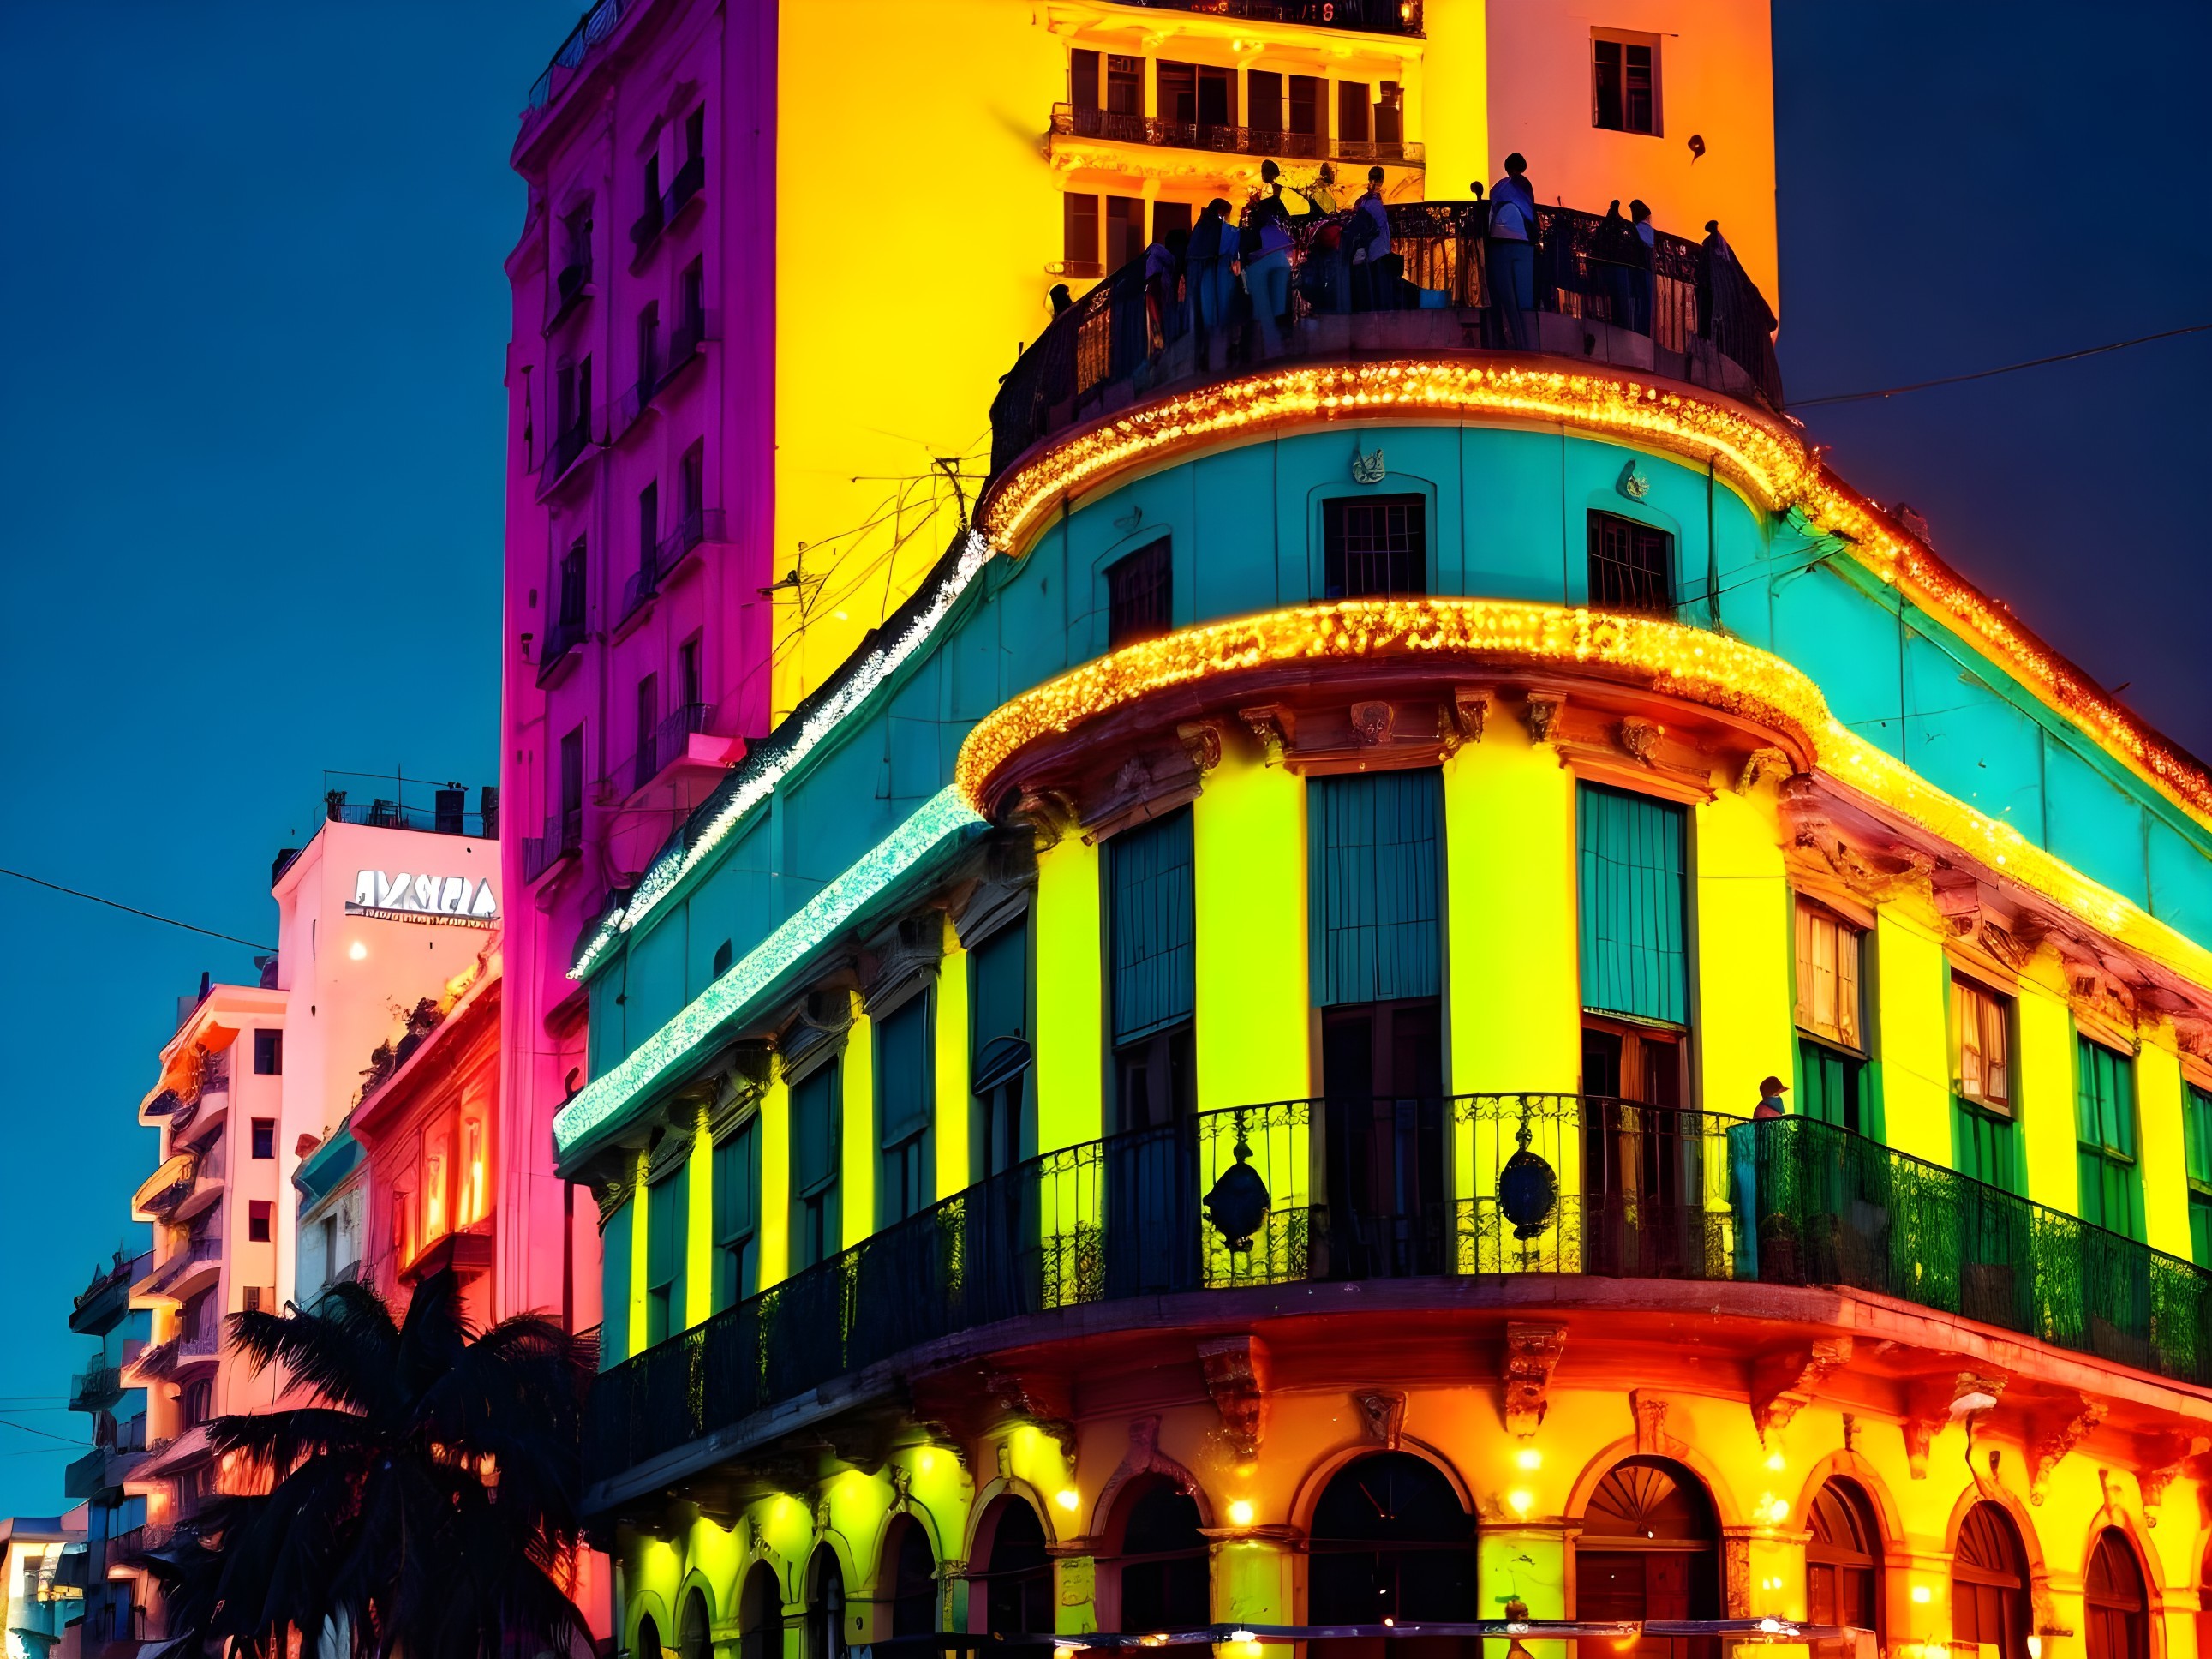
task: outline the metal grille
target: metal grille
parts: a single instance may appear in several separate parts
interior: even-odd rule
[[[1667,532],[1612,514],[1593,511],[1589,514],[1589,603],[1592,608],[1628,611],[1672,618],[1675,611],[1672,584],[1673,537]]]
[[[1335,499],[1324,502],[1325,593],[1329,599],[1426,592],[1425,498],[1418,494]]]
[[[1164,537],[1117,561],[1105,571],[1109,593],[1109,650],[1166,634],[1171,629],[1171,542]]]

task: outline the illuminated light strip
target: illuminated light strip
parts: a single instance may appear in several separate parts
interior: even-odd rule
[[[1401,599],[1299,607],[1150,640],[1085,665],[1012,700],[981,721],[962,745],[955,783],[978,812],[985,810],[984,793],[1008,762],[1030,742],[1060,734],[1155,692],[1275,665],[1319,660],[1401,659],[1426,655],[1480,656],[1565,668],[1610,668],[1644,675],[1652,690],[1734,712],[1802,738],[1820,772],[2052,902],[2110,939],[2212,990],[2212,952],[2026,839],[2017,830],[1956,799],[1833,719],[1816,684],[1778,656],[1740,641],[1666,621],[1532,603],[1451,599]]]
[[[1002,552],[1012,553],[1066,499],[1106,486],[1124,471],[1163,464],[1181,451],[1328,418],[1522,418],[1562,423],[1587,433],[1644,442],[1713,467],[1770,512],[1798,507],[1817,532],[1848,538],[1873,573],[1934,616],[1947,619],[2089,738],[2205,828],[2212,830],[2212,776],[2066,665],[2060,657],[1923,544],[1898,530],[1863,496],[1814,460],[1793,432],[1741,405],[1636,378],[1532,366],[1524,359],[1455,358],[1290,368],[1169,397],[1076,431],[1000,477],[979,509],[978,525]]]
[[[980,821],[953,787],[948,786],[825,887],[612,1070],[592,1080],[556,1115],[553,1126],[556,1152],[562,1154],[610,1121],[697,1051],[726,1023],[852,919],[859,910],[950,838]]]
[[[928,607],[896,640],[869,654],[820,707],[810,712],[792,740],[765,750],[757,760],[740,764],[738,786],[691,845],[673,844],[654,860],[623,908],[605,914],[568,973],[570,980],[583,981],[598,964],[618,936],[647,917],[682,879],[723,844],[755,806],[765,801],[782,779],[926,644],[972,582],[989,565],[994,550],[988,541],[970,529],[957,544],[957,562]]]

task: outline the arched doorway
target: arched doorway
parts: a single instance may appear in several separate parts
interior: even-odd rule
[[[2148,1605],[2145,1582],[2135,1552],[2120,1530],[2108,1527],[2100,1534],[2090,1560],[2084,1586],[2087,1659],[2148,1659]]]
[[[1318,1626],[1472,1621],[1477,1613],[1473,1521],[1450,1483],[1436,1466],[1410,1453],[1384,1452],[1361,1458],[1336,1473],[1321,1495],[1310,1528],[1307,1624]],[[1383,1649],[1381,1638],[1337,1638],[1309,1644],[1313,1659],[1377,1659]],[[1474,1650],[1476,1644],[1397,1638],[1390,1644],[1391,1659],[1412,1659]]]
[[[678,1659],[713,1659],[710,1618],[703,1594],[696,1586],[684,1599],[678,1621]]]
[[[1985,1501],[1973,1504],[1962,1523],[1954,1556],[1953,1576],[1954,1643],[1996,1646],[2001,1659],[2027,1659],[2029,1588],[2026,1552],[2010,1516],[1998,1504]]]
[[[745,1576],[738,1602],[740,1659],[782,1659],[782,1596],[775,1572],[767,1563],[757,1563]]]
[[[817,1548],[808,1569],[804,1659],[844,1659],[847,1650],[844,1589],[841,1566],[833,1551],[825,1544]]]
[[[937,1591],[936,1561],[924,1528],[909,1515],[896,1518],[885,1551],[891,1601],[891,1636],[895,1638],[929,1635],[937,1629]]]
[[[1117,1501],[1106,1535],[1108,1565],[1117,1600],[1115,1628],[1128,1634],[1188,1631],[1210,1624],[1208,1546],[1200,1529],[1202,1518],[1195,1500],[1170,1480],[1156,1474],[1132,1483]]]
[[[657,1623],[650,1613],[641,1616],[638,1627],[635,1648],[635,1659],[663,1659],[664,1650]]]
[[[1840,1475],[1826,1480],[1814,1498],[1809,1521],[1811,1535],[1808,1547],[1808,1616],[1813,1624],[1848,1626],[1874,1631],[1881,1648],[1883,1626],[1880,1535],[1871,1501],[1859,1483]]]
[[[1606,1474],[1589,1500],[1576,1547],[1577,1618],[1593,1621],[1711,1620],[1722,1617],[1717,1517],[1709,1496],[1694,1474],[1670,1460],[1639,1455],[1624,1460]],[[1716,1639],[1646,1638],[1628,1650],[1647,1659],[1716,1659],[1719,1647]]]
[[[1036,1511],[1020,1498],[1006,1497],[1000,1498],[986,1519],[988,1528],[984,1571],[977,1575],[984,1594],[970,1597],[971,1623],[980,1603],[982,1632],[992,1635],[1051,1634],[1053,1628],[1052,1581],[1044,1533]]]

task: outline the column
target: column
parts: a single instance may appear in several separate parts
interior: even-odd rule
[[[700,1324],[714,1312],[714,1140],[708,1127],[709,1113],[703,1106],[699,1109],[694,1142],[688,1163],[685,1276],[686,1291],[683,1322],[686,1328]]]
[[[1874,957],[1876,1058],[1887,1142],[1899,1152],[1948,1168],[1954,1158],[1948,1003],[1948,969],[1937,935],[1887,904],[1877,912]]]
[[[968,958],[949,920],[945,927],[945,952],[934,988],[933,1048],[934,1085],[935,1193],[939,1199],[963,1190],[970,1181],[969,1060],[970,1035],[968,994]]]
[[[2070,1214],[2078,1214],[2080,1200],[2075,1102],[2075,1040],[2070,1009],[2061,995],[2023,978],[2020,984],[2016,1008],[2017,1054],[2014,1057],[2013,1088],[2018,1106],[2027,1195],[2034,1200]]]
[[[874,1231],[876,1224],[875,1180],[876,1117],[873,1068],[872,1027],[857,993],[852,996],[853,1018],[842,1056],[840,1146],[841,1244],[847,1249],[863,1241]]]
[[[765,1290],[786,1279],[789,1271],[790,1138],[789,1127],[789,1093],[779,1066],[772,1066],[772,1076],[758,1105],[760,1144],[759,1289]]]
[[[1042,1152],[1097,1139],[1105,1132],[1103,1116],[1103,976],[1099,859],[1097,848],[1071,832],[1040,857],[1036,908],[1034,995],[1036,1023],[1037,1150]]]
[[[1304,781],[1287,770],[1231,756],[1210,772],[1193,811],[1196,1079],[1200,1110],[1304,1097],[1311,1093]]]
[[[2171,1024],[2160,1024],[2141,1045],[2136,1065],[2139,1168],[2142,1174],[2147,1239],[2150,1246],[2186,1261],[2192,1259],[2185,1135],[2183,1079]]]
[[[1790,991],[1794,942],[1786,879],[1772,811],[1767,802],[1725,790],[1695,811],[1694,892],[1697,1035],[1702,1102],[1708,1109],[1747,1117],[1759,1098],[1759,1083],[1769,1074],[1789,1079],[1794,1069],[1794,1016]]]

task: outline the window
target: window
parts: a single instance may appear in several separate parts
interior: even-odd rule
[[[1369,87],[1364,83],[1340,80],[1338,83],[1337,137],[1343,143],[1365,143],[1369,138]]]
[[[272,1240],[273,1203],[264,1200],[250,1200],[249,1205],[248,1230],[248,1242],[265,1243]]]
[[[592,398],[592,362],[588,356],[574,363],[561,365],[556,376],[557,430],[563,440],[573,439],[576,441],[562,445],[570,456],[581,447],[581,440],[587,428]]]
[[[1425,497],[1419,495],[1382,495],[1330,499],[1323,502],[1324,567],[1323,592],[1328,599],[1426,592]]]
[[[1146,203],[1139,198],[1109,196],[1105,198],[1105,265],[1111,271],[1142,256],[1145,246]]]
[[[1376,143],[1378,152],[1384,154],[1397,154],[1402,149],[1402,88],[1397,82],[1381,82],[1374,114]]]
[[[601,1251],[601,1328],[600,1361],[602,1369],[611,1368],[629,1357],[631,1332],[629,1322],[633,1255],[634,1198],[626,1198],[611,1214],[601,1220],[599,1231]]]
[[[1710,1498],[1694,1475],[1679,1465],[1653,1456],[1626,1459],[1607,1473],[1591,1496],[1575,1547],[1576,1618],[1588,1621],[1713,1620],[1722,1615],[1719,1528]],[[1694,1656],[1711,1649],[1698,1642],[1646,1637],[1626,1648],[1636,1659],[1656,1659],[1657,1656]]]
[[[1173,234],[1179,232],[1187,237],[1194,227],[1194,208],[1190,202],[1155,201],[1152,211],[1152,239],[1164,244]]]
[[[423,1239],[427,1244],[443,1237],[449,1230],[449,1189],[451,1130],[441,1129],[428,1136],[425,1146],[422,1179]]]
[[[660,321],[659,304],[654,301],[645,306],[639,313],[636,327],[637,377],[637,400],[641,406],[650,401],[659,373],[660,362],[659,337]]]
[[[1309,1623],[1319,1625],[1469,1621],[1478,1618],[1473,1542],[1476,1528],[1446,1477],[1428,1461],[1407,1452],[1379,1452],[1362,1458],[1335,1474],[1323,1491],[1313,1515],[1309,1572]],[[1352,1641],[1313,1643],[1316,1659],[1358,1650]]]
[[[706,116],[703,104],[691,110],[685,118],[684,131],[684,149],[686,163],[702,160],[704,153]]]
[[[1682,1099],[1681,1044],[1687,1021],[1686,816],[1680,805],[1598,785],[1583,782],[1577,789],[1579,974],[1583,1009],[1583,1087],[1586,1094],[1662,1107],[1680,1106]]]
[[[2084,1037],[2077,1040],[2077,1145],[2081,1218],[2139,1242],[2146,1238],[2137,1140],[2133,1060]]]
[[[937,1565],[927,1534],[920,1522],[911,1516],[895,1516],[890,1526],[897,1534],[896,1548],[884,1553],[895,1564],[890,1588],[892,1638],[896,1638],[928,1635],[937,1630]]]
[[[1800,1114],[1859,1133],[1873,1133],[1863,1028],[1863,933],[1822,906],[1800,898],[1796,906],[1796,1021],[1800,1033],[1797,1109]]]
[[[1669,533],[1618,515],[1593,510],[1589,514],[1588,602],[1592,608],[1627,611],[1672,618],[1675,611],[1673,584],[1674,539]]]
[[[410,1192],[395,1191],[391,1196],[390,1221],[392,1256],[396,1263],[403,1267],[412,1261],[416,1253],[414,1195]]]
[[[1188,63],[1162,60],[1156,66],[1156,112],[1160,120],[1189,125],[1198,121],[1197,66]]]
[[[580,837],[583,794],[584,730],[580,724],[564,735],[561,743],[559,793],[560,833],[562,846],[574,846]]]
[[[680,459],[678,474],[678,514],[681,530],[686,536],[696,536],[703,511],[703,439],[690,445]]]
[[[659,539],[659,503],[658,480],[647,483],[640,492],[637,501],[638,542],[638,566],[641,587],[649,587],[656,576],[655,560]]]
[[[1992,1649],[1999,1659],[2027,1659],[2029,1601],[2026,1555],[2013,1522],[2000,1505],[1985,1500],[1973,1504],[1961,1526],[1953,1559],[1953,1644]]]
[[[1020,1162],[1034,1152],[1035,1139],[1026,1085],[1032,1050],[1027,1032],[1030,999],[1027,917],[993,934],[969,954],[971,1013],[971,1179],[978,1182]]]
[[[2016,1152],[2009,1063],[2011,1000],[1972,982],[1954,976],[1951,998],[1953,1092],[1954,1103],[1954,1162],[1961,1174],[2011,1191],[2019,1191],[2022,1175]]]
[[[1063,198],[1064,222],[1063,258],[1073,275],[1097,269],[1100,260],[1100,237],[1098,198],[1093,193],[1068,193]]]
[[[1808,1603],[1811,1622],[1823,1625],[1844,1625],[1881,1632],[1883,1624],[1881,1542],[1871,1503],[1857,1483],[1844,1477],[1832,1477],[1815,1493],[1809,1520],[1812,1536],[1807,1548]]]
[[[839,1178],[842,1109],[841,1065],[835,1058],[811,1073],[791,1091],[792,1177],[791,1266],[793,1272],[828,1260],[842,1249]]]
[[[1139,117],[1143,112],[1142,83],[1144,70],[1144,58],[1134,55],[1109,54],[1105,60],[1105,109],[1110,113]]]
[[[992,1635],[1005,1636],[1050,1632],[1054,1627],[1052,1571],[1042,1525],[1034,1510],[1020,1498],[1008,1497],[998,1500],[989,1531],[990,1542],[983,1572],[970,1571],[970,1579],[981,1579],[982,1596],[970,1593],[971,1610],[979,1600],[982,1602],[982,1629]]]
[[[1096,110],[1099,108],[1101,55],[1096,49],[1078,49],[1071,50],[1069,73],[1069,103],[1073,108],[1079,110]]]
[[[319,1223],[324,1262],[323,1279],[325,1285],[337,1276],[341,1266],[337,1259],[337,1218],[334,1214],[324,1216]]]
[[[1156,1474],[1132,1483],[1116,1508],[1108,1536],[1117,1546],[1105,1564],[1117,1582],[1121,1630],[1132,1632],[1194,1630],[1210,1622],[1208,1550],[1195,1500],[1172,1481]]]
[[[2084,1589],[2087,1659],[2148,1659],[2148,1608],[2144,1579],[2136,1555],[2123,1532],[2108,1527],[2100,1534],[2086,1577]]]
[[[1320,140],[1327,137],[1322,117],[1326,107],[1323,93],[1325,82],[1320,77],[1292,74],[1288,78],[1289,131],[1291,134],[1308,137],[1315,142],[1296,147],[1300,154],[1321,155]]]
[[[1119,1130],[1132,1131],[1183,1121],[1195,1108],[1192,1023],[1194,985],[1192,815],[1187,807],[1138,828],[1125,830],[1107,842],[1109,972]]]
[[[716,948],[713,957],[712,972],[714,977],[718,978],[728,971],[733,962],[733,947],[732,940],[725,939]]]
[[[657,153],[647,158],[644,167],[642,193],[647,204],[646,211],[649,216],[657,210],[661,194],[659,156]]]
[[[198,1379],[185,1384],[180,1395],[180,1402],[183,1428],[191,1429],[208,1423],[211,1415],[212,1382],[208,1379]]]
[[[457,1217],[459,1224],[466,1228],[483,1219],[488,1213],[485,1121],[480,1116],[465,1117],[461,1126],[461,1162],[459,1169],[459,1188]]]
[[[685,1299],[686,1213],[689,1181],[688,1159],[672,1173],[647,1187],[647,1291],[645,1345],[649,1347],[683,1330],[686,1326]]]
[[[558,623],[562,629],[580,632],[585,624],[586,604],[586,545],[585,538],[578,538],[563,557],[560,569]]]
[[[1171,541],[1165,536],[1116,560],[1105,571],[1109,600],[1108,647],[1110,651],[1167,633],[1171,629]]]
[[[1280,72],[1255,70],[1247,72],[1247,123],[1255,133],[1279,134],[1284,130],[1284,77]]]
[[[695,632],[679,644],[678,663],[678,687],[680,705],[688,708],[703,705],[702,634]]]
[[[251,1157],[255,1159],[274,1159],[275,1154],[276,1120],[264,1118],[254,1118],[251,1123]]]
[[[704,335],[705,316],[703,255],[688,264],[679,276],[678,322],[679,356],[688,356]]]
[[[260,1029],[253,1033],[253,1070],[256,1075],[281,1075],[283,1068],[283,1033],[281,1030]]]
[[[2199,1267],[2212,1267],[2212,1092],[2193,1084],[2185,1086],[2184,1106],[2185,1170],[2189,1195],[2189,1213],[2193,1259]]]
[[[878,1225],[886,1228],[918,1213],[934,1200],[931,1130],[934,1106],[930,996],[916,994],[882,1019],[876,1028],[879,1168],[878,1194]]]
[[[1656,36],[1607,33],[1593,35],[1593,125],[1599,129],[1656,136],[1660,133],[1657,70],[1659,46]]]
[[[734,1305],[758,1291],[759,1138],[757,1117],[750,1117],[714,1145],[713,1166],[715,1258],[714,1306],[719,1310]]]
[[[655,738],[658,718],[658,674],[647,673],[638,681],[635,697],[635,738],[634,787],[641,787],[650,781],[658,770]]]

